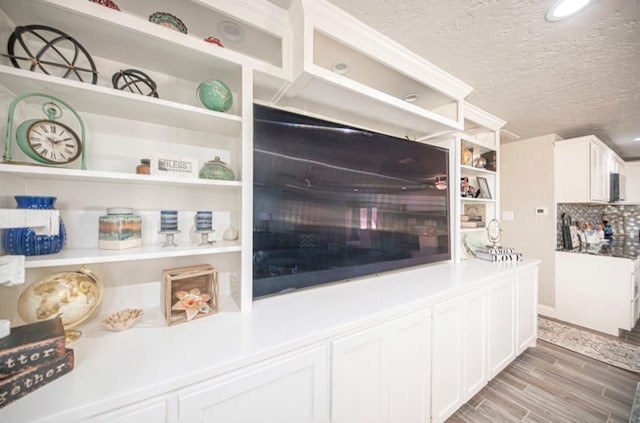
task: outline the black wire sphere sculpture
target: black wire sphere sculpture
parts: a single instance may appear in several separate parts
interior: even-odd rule
[[[82,82],[97,83],[98,75],[94,61],[88,51],[77,41],[66,33],[55,28],[43,25],[27,25],[25,26],[17,26],[8,39],[7,56],[16,68],[26,69],[64,78],[75,78]]]
[[[148,75],[141,71],[134,69],[128,69],[122,70],[113,74],[112,79],[113,87],[116,89],[153,97],[158,98],[157,85]]]

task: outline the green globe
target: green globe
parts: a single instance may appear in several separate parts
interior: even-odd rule
[[[233,102],[233,98],[230,88],[223,82],[218,80],[212,79],[211,80],[207,80],[200,83],[197,90],[198,97],[205,107],[211,110],[222,112],[227,112],[231,107]]]

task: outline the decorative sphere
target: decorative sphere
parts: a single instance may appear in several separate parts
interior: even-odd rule
[[[486,166],[487,162],[486,158],[482,157],[478,157],[475,162],[475,167],[478,168],[483,168],[483,170]]]
[[[25,322],[32,323],[60,316],[65,330],[76,326],[91,317],[101,302],[103,293],[103,285],[99,278],[84,267],[77,272],[63,272],[44,277],[30,285],[20,296],[18,300],[18,313]]]
[[[231,108],[233,101],[232,93],[228,86],[222,81],[211,79],[212,80],[207,80],[200,83],[197,90],[199,100],[203,103],[204,106],[211,110],[222,112],[226,112]]]

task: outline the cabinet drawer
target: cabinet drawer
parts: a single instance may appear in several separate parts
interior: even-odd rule
[[[90,423],[168,423],[173,420],[168,417],[169,400],[175,404],[175,398],[171,399],[160,398],[146,401],[105,413],[94,416],[83,421]]]
[[[248,369],[215,379],[184,390],[178,395],[179,422],[184,423],[200,422],[205,423],[223,422],[228,423],[276,422],[283,423],[315,423],[328,421],[328,373],[327,366],[328,356],[326,347],[316,348],[252,366]]]

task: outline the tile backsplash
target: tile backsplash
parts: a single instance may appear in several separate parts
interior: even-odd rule
[[[583,224],[590,223],[595,226],[603,221],[601,220],[607,220],[612,228],[614,235],[624,235],[635,240],[639,240],[640,222],[640,205],[633,205],[611,204],[606,205],[586,204],[564,203],[558,203],[557,214],[558,218],[557,227],[557,246],[562,248],[561,221],[562,212],[571,216],[572,224],[579,222]]]

